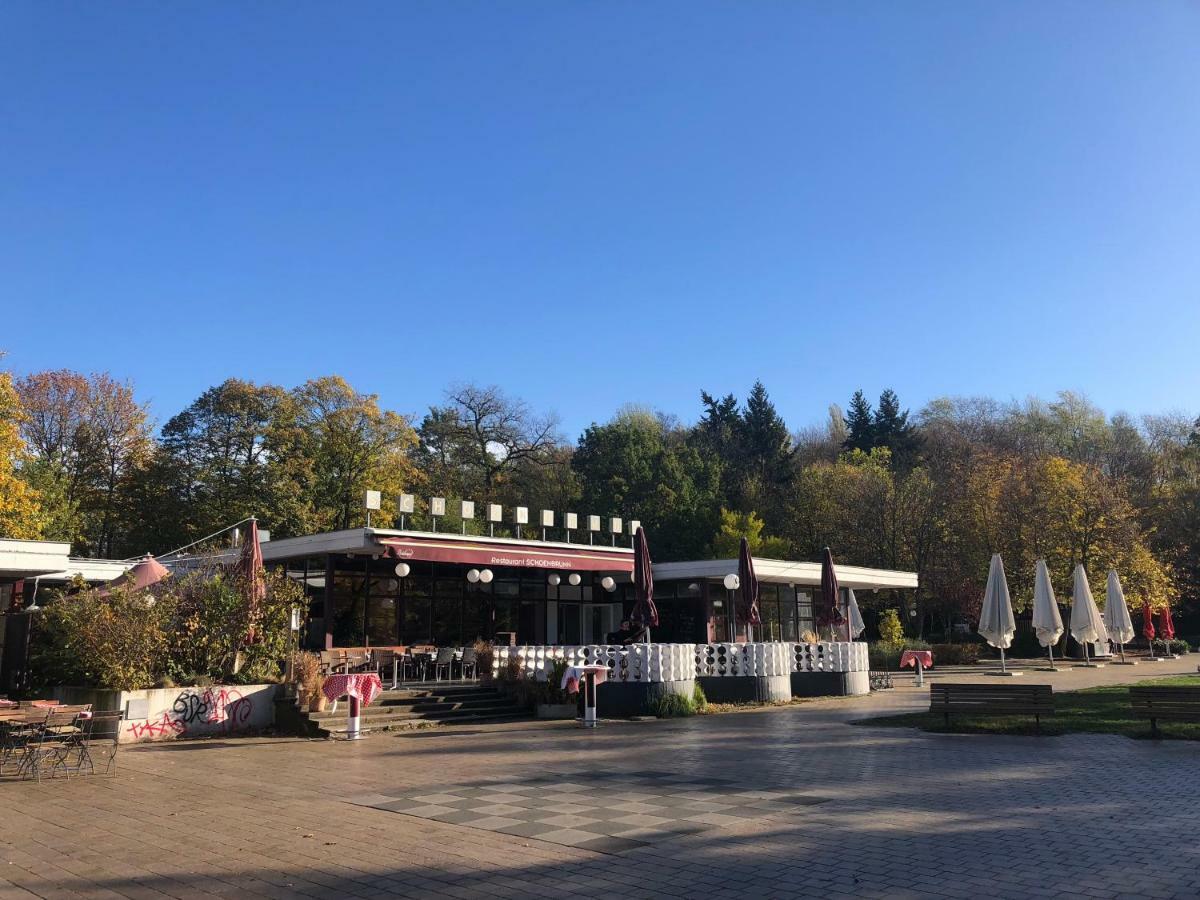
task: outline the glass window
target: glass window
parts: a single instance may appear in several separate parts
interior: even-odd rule
[[[771,584],[760,584],[760,616],[762,624],[761,632],[763,640],[772,641],[780,640],[781,628],[777,585]]]
[[[334,646],[362,646],[365,642],[365,573],[356,573],[339,567],[334,572],[330,593],[333,616],[331,628]]]
[[[800,633],[814,630],[813,609],[813,595],[811,590],[798,590],[796,595],[797,599],[797,628]]]
[[[399,578],[379,575],[372,575],[367,605],[367,618],[366,629],[368,643],[374,646],[396,644],[397,622],[397,603],[399,595]]]

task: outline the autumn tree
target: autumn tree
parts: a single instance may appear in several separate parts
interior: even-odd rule
[[[0,536],[22,539],[36,539],[42,535],[43,517],[38,494],[18,473],[18,467],[29,458],[21,433],[21,427],[26,418],[9,372],[0,372]]]

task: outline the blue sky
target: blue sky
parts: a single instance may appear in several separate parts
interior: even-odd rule
[[[892,386],[911,407],[945,394],[987,394],[1004,399],[1081,389],[1108,410],[1200,412],[1200,6],[1194,3],[1066,2],[438,2],[421,3],[6,3],[0,11],[0,309],[0,344],[16,372],[63,366],[132,378],[161,421],[229,375],[290,385],[335,372],[399,410],[420,414],[455,379],[495,383],[560,416],[569,435],[632,401],[695,418],[699,391],[744,393],[760,377],[791,425],[820,421],[828,403]]]

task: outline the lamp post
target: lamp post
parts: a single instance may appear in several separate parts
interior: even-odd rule
[[[731,644],[736,642],[736,606],[734,598],[734,593],[740,586],[740,577],[735,573],[730,573],[724,577],[723,583],[727,591],[728,612],[727,613],[729,625],[729,641]]]

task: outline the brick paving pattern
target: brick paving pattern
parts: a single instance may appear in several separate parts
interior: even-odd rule
[[[117,776],[0,784],[0,898],[391,897],[437,898],[688,897],[721,893],[750,897],[1200,897],[1200,804],[1194,802],[1200,744],[1132,740],[1114,736],[1012,737],[942,735],[849,725],[865,715],[919,708],[927,694],[904,687],[871,697],[819,702],[781,709],[662,722],[612,723],[590,732],[567,724],[520,724],[380,735],[355,743],[279,739],[195,741],[121,751]],[[604,823],[609,800],[651,807],[645,815],[669,820],[643,835],[563,827],[593,836],[556,842],[480,826],[482,809],[460,809],[462,823],[374,807],[390,803],[450,807],[443,800],[505,784],[520,790],[488,792],[528,800],[489,803],[483,819],[520,818],[497,807],[539,810],[555,792],[585,811],[564,813]],[[814,798],[828,802],[794,804],[677,828],[688,816],[649,797],[689,792],[688,784],[722,805],[741,792],[743,802]],[[1187,658],[1121,673],[1125,681],[1196,669]],[[1111,668],[1069,675],[1071,687],[1113,679]],[[640,846],[583,847],[592,839],[638,841]]]

